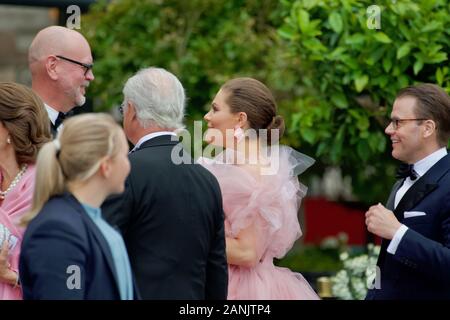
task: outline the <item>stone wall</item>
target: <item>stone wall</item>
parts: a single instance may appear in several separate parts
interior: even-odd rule
[[[28,70],[27,59],[27,54],[28,48],[32,40],[38,31],[47,26],[57,24],[58,18],[58,13],[57,9],[7,5],[0,5],[0,81],[15,81],[27,85],[31,85],[31,78]]]

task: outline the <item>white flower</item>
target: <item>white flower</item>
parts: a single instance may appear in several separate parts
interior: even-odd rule
[[[340,260],[343,261],[347,259],[348,259],[349,256],[348,252],[344,252],[340,254]]]
[[[376,263],[380,248],[379,246],[374,246],[370,244],[368,247],[368,254],[362,254],[351,258],[349,252],[344,252],[340,254],[340,258],[343,263],[343,269],[338,272],[335,276],[331,278],[332,284],[332,290],[335,297],[346,300],[352,300],[356,299],[360,300],[365,298],[368,288],[372,283],[376,275]]]

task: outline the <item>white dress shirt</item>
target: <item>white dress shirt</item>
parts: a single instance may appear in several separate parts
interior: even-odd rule
[[[412,185],[417,181],[432,167],[441,159],[447,155],[447,151],[445,147],[439,149],[426,157],[422,159],[413,165],[413,169],[414,169],[418,176],[416,180],[411,180],[409,176],[405,179],[403,185],[398,190],[395,196],[394,207],[395,208]],[[408,229],[409,228],[402,224],[400,228],[396,232],[387,249],[387,253],[388,252],[394,255],[401,240]]]
[[[174,132],[168,131],[160,131],[158,132],[154,132],[146,135],[140,138],[136,145],[134,147],[130,152],[131,153],[138,149],[143,143],[153,138],[157,138],[155,137],[166,135],[177,136]]]
[[[44,104],[44,105],[46,109],[50,120],[53,125],[55,125],[56,119],[58,118],[59,112],[51,107],[45,103]],[[58,134],[63,127],[63,123],[61,123],[56,129],[56,130]]]
[[[44,104],[46,109],[50,120],[53,125],[55,125],[55,122],[59,114],[60,113],[45,103]]]

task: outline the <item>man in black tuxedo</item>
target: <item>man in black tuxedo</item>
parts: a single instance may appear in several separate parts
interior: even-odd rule
[[[374,288],[369,290],[366,299],[450,299],[450,156],[446,148],[450,137],[450,97],[442,88],[431,84],[423,84],[402,89],[394,102],[390,123],[384,132],[390,136],[392,143],[392,156],[404,163],[397,182],[394,186],[386,206],[379,204],[371,207],[366,214],[366,223],[369,231],[383,238],[380,255],[377,262],[378,272]]]
[[[124,130],[128,138],[135,146],[130,155],[131,171],[127,179],[125,192],[106,201],[102,208],[105,218],[113,225],[117,225],[122,232],[128,251],[131,263],[141,295],[145,299],[226,299],[228,279],[225,249],[224,222],[221,194],[218,182],[210,172],[198,164],[179,163],[172,158],[172,152],[185,160],[186,154],[179,154],[178,139],[173,131],[183,127],[185,100],[184,90],[178,79],[172,74],[163,69],[149,68],[140,71],[128,80],[124,88],[123,121]]]
[[[86,89],[94,78],[92,70],[93,64],[93,60],[90,47],[86,39],[78,32],[64,27],[56,26],[50,26],[40,31],[33,40],[29,48],[28,57],[30,70],[32,78],[32,88],[40,97],[43,101],[47,110],[49,116],[52,133],[55,138],[63,120],[74,107],[83,105],[86,101],[85,94]]]

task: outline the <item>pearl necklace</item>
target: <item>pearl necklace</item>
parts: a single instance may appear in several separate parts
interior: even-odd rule
[[[27,164],[24,164],[21,169],[15,177],[9,186],[5,191],[1,191],[0,189],[0,200],[4,200],[7,194],[17,185],[24,174],[27,168]]]

